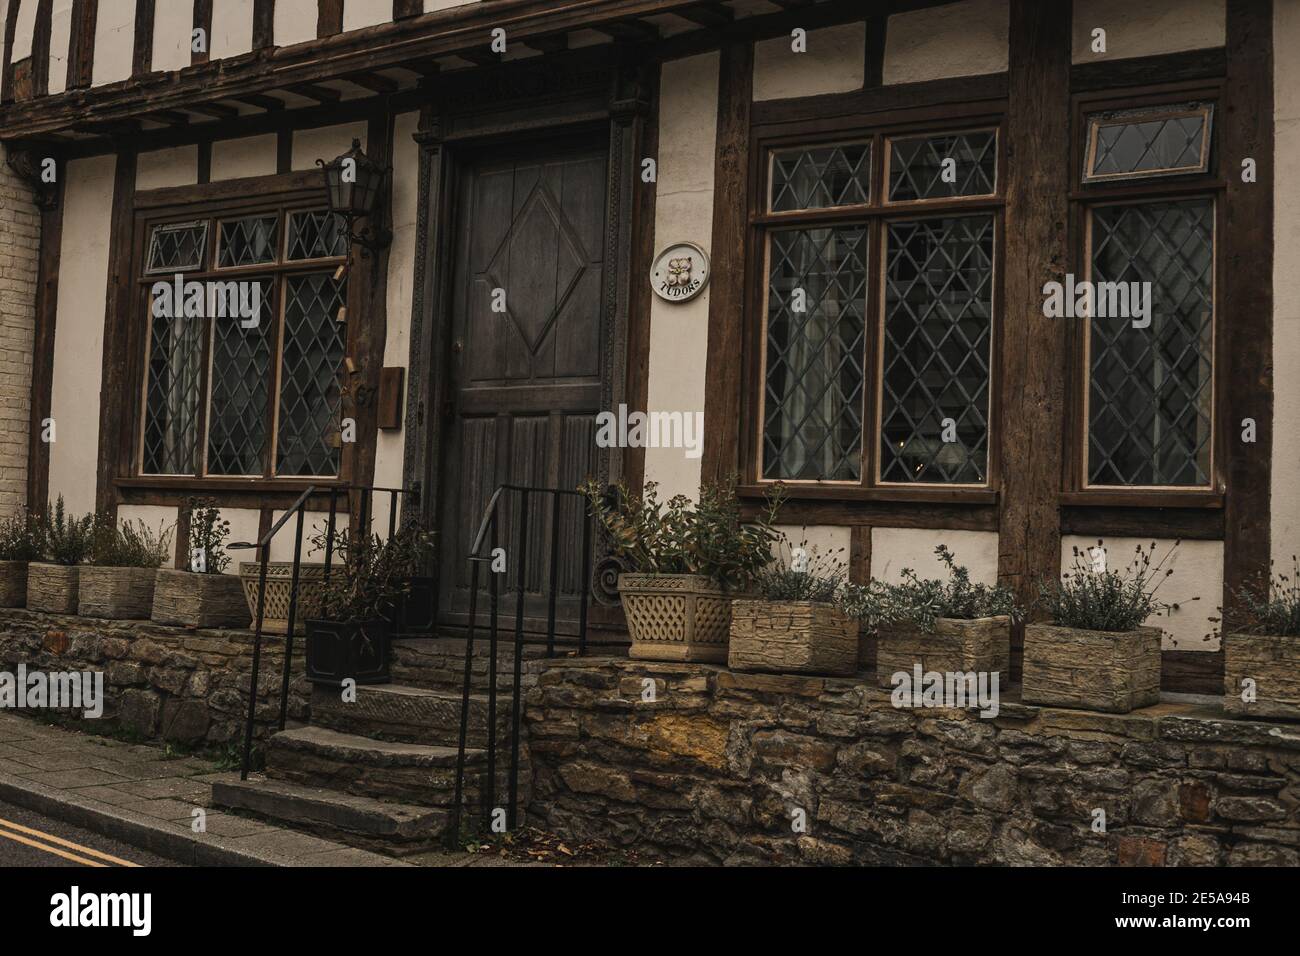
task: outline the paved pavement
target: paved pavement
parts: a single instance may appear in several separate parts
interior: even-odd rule
[[[234,778],[236,774],[219,772],[214,764],[198,757],[169,755],[163,748],[129,743],[51,725],[11,713],[0,713],[0,801],[104,835],[151,854],[192,865],[368,866],[403,866],[408,864],[283,827],[210,809],[210,785],[213,780]]]
[[[0,800],[0,868],[29,867],[61,867],[65,868],[138,866],[147,867],[174,867],[182,865],[122,842]]]

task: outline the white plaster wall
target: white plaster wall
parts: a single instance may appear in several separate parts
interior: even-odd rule
[[[674,242],[689,239],[708,251],[711,244],[718,91],[719,53],[713,52],[664,63],[661,72],[659,150],[654,245],[656,254]],[[648,380],[648,410],[693,413],[704,409],[709,291],[708,287],[690,303],[668,303],[655,296],[652,301]],[[697,499],[700,476],[700,458],[688,458],[683,448],[647,448],[645,455],[645,479],[658,481],[661,501],[680,493]]]
[[[991,585],[997,582],[998,536],[996,532],[939,529],[877,528],[872,528],[871,574],[873,578],[893,583],[902,581],[902,569],[909,568],[922,578],[946,579],[946,569],[933,552],[938,545],[946,544],[958,563],[968,569],[972,581]]]
[[[158,3],[154,8],[153,35],[153,70],[160,71],[179,70],[189,66],[193,55],[191,44],[194,27],[194,7],[192,3]]]
[[[1003,72],[1008,68],[1009,0],[966,0],[960,3],[894,15],[888,21],[882,79],[886,85]]]
[[[344,6],[343,23],[344,31],[354,30],[373,25],[393,21],[393,0],[345,0]]]
[[[453,7],[466,5],[479,2],[481,0],[424,0],[424,12],[428,13]]]
[[[179,510],[176,506],[122,505],[118,509],[118,523],[129,522],[142,524],[151,532],[159,536],[165,535],[170,543],[168,558],[162,566],[169,569],[175,565],[174,557]]]
[[[276,174],[277,168],[277,134],[267,134],[259,136],[217,141],[212,144],[211,181],[216,181]]]
[[[1223,544],[1217,541],[1182,541],[1165,568],[1173,568],[1174,572],[1160,587],[1156,598],[1167,602],[1180,604],[1180,609],[1167,616],[1153,617],[1146,622],[1148,626],[1159,626],[1163,633],[1162,647],[1167,650],[1192,651],[1215,651],[1220,647],[1217,625],[1210,619],[1218,616],[1223,593]],[[1104,538],[1108,567],[1121,572],[1136,558],[1135,549],[1139,544],[1146,548],[1151,548],[1153,538]],[[1062,572],[1071,570],[1074,565],[1073,547],[1084,551],[1095,546],[1098,538],[1090,536],[1062,536]],[[1173,544],[1173,540],[1155,539],[1155,561],[1159,561]]]
[[[803,53],[792,52],[790,36],[782,36],[756,43],[754,47],[753,100],[766,100],[851,91],[863,88],[866,23],[859,22],[808,31],[807,50]]]
[[[33,46],[38,0],[12,0],[20,4],[16,21],[12,51],[11,62],[17,63],[31,55]]]
[[[48,90],[51,95],[65,92],[67,83],[68,58],[71,34],[71,20],[73,0],[54,0],[52,10],[48,82]]]
[[[213,0],[212,32],[209,49],[211,58],[215,59],[239,55],[251,51],[253,39],[253,14],[254,0]]]
[[[319,11],[317,0],[277,0],[274,15],[274,43],[279,46],[286,46],[316,38]]]
[[[238,542],[256,542],[259,536],[260,520],[260,511],[252,509],[222,508],[220,512],[221,519],[230,522],[230,531],[226,544]],[[256,560],[257,550],[252,550],[228,552],[231,560],[224,573],[235,575],[239,574],[239,562]]]
[[[1293,555],[1300,554],[1300,376],[1293,373],[1300,365],[1300,188],[1295,184],[1300,183],[1300,55],[1300,1],[1286,0],[1274,6],[1275,194],[1274,333],[1274,416],[1271,494],[1271,548],[1276,571],[1290,574]]]
[[[784,534],[791,548],[798,547],[802,541],[811,553],[818,555],[829,556],[847,568],[850,562],[851,529],[849,527],[818,525],[812,526],[790,525],[778,525],[778,530]],[[789,561],[789,550],[780,543],[773,551],[784,561]]]
[[[138,157],[136,190],[147,190],[178,186],[197,184],[198,146],[189,145],[141,153]]]
[[[328,527],[328,512],[307,512],[304,517],[301,555],[304,562],[323,563],[325,555],[323,550],[314,552],[311,540],[315,535],[322,534]],[[273,561],[292,561],[294,552],[294,530],[296,523],[296,517],[292,517],[272,540],[269,558]],[[335,523],[336,531],[341,531],[349,527],[349,517],[344,499],[340,498],[340,503]],[[272,527],[283,515],[284,511],[273,511],[272,516]]]
[[[126,79],[131,76],[133,63],[135,9],[137,0],[113,0],[113,3],[100,3],[97,14],[92,85],[97,86]],[[156,16],[161,16],[167,4],[159,4]],[[155,44],[155,69],[157,69],[157,48]]]
[[[91,511],[95,508],[102,353],[116,157],[104,156],[70,161],[65,170],[64,218],[67,225],[63,231],[60,254],[63,265],[59,274],[51,411],[56,424],[56,441],[50,445],[49,488],[51,501],[62,494],[69,510],[77,514]]]
[[[348,124],[294,131],[291,166],[294,171],[316,169],[316,159],[331,161],[349,149],[354,138],[359,139],[363,149],[367,148],[367,122],[357,122]]]
[[[408,367],[410,322],[413,305],[413,290],[418,204],[418,180],[419,148],[412,138],[418,126],[418,113],[407,113],[396,117],[394,128],[394,146],[392,186],[392,225],[394,236],[389,252],[387,286],[387,324],[384,353],[384,367]],[[404,409],[402,430],[379,430],[377,439],[374,485],[381,487],[402,487],[405,428],[410,410]],[[387,495],[378,495],[373,503],[372,526],[375,532],[386,537],[389,532]]]
[[[1129,0],[1075,0],[1073,8],[1073,62],[1081,62],[1138,57],[1222,46],[1225,41],[1225,0],[1144,0],[1140,4]],[[1092,31],[1097,28],[1106,30],[1106,52],[1094,53],[1091,48]],[[1294,6],[1294,0],[1278,0],[1277,7]]]

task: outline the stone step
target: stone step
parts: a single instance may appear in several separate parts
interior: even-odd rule
[[[268,743],[266,771],[267,777],[364,796],[434,807],[453,806],[457,752],[455,747],[378,740],[319,726],[311,726],[277,733]],[[468,805],[475,805],[486,775],[486,751],[470,748],[466,754],[464,799]],[[506,790],[508,752],[498,751],[497,793],[503,801]],[[524,764],[526,753],[521,753],[521,788],[532,776]]]
[[[313,723],[336,731],[382,740],[452,747],[458,744],[462,702],[460,693],[394,684],[356,687],[356,701],[344,702],[338,689],[319,686],[314,688],[311,701]],[[481,748],[487,745],[488,699],[486,695],[470,695],[466,741],[470,747]],[[497,701],[497,746],[507,745],[509,730],[509,700],[500,696]]]
[[[438,848],[450,821],[450,810],[384,801],[296,783],[253,775],[248,781],[213,782],[212,799],[216,806],[241,811],[358,847],[397,856]]]
[[[392,673],[394,681],[402,685],[442,691],[459,695],[463,686],[465,643],[464,638],[440,638],[436,639],[403,639],[394,641],[392,648]],[[489,645],[485,635],[481,634],[475,641],[471,665],[471,692],[484,695],[489,687]],[[513,644],[503,636],[498,645],[496,682],[499,694],[510,694],[513,680]],[[521,686],[526,689],[536,682],[536,669],[545,658],[545,647],[525,646],[521,666]]]

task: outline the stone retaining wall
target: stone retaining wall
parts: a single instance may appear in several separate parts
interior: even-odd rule
[[[895,709],[888,692],[857,680],[742,674],[711,666],[591,659],[545,662],[524,710],[536,780],[528,813],[535,822],[576,840],[595,839],[700,863],[1154,865],[1300,865],[1300,725],[1229,719],[1213,698],[1166,703],[1124,716],[1011,704],[1005,691],[997,718],[981,719],[973,710]],[[1105,813],[1105,833],[1094,830],[1098,810]],[[653,681],[654,701],[642,700],[647,680]]]
[[[0,612],[0,669],[13,673],[20,662],[30,671],[103,671],[105,706],[103,717],[90,721],[73,714],[97,733],[117,727],[149,740],[163,740],[192,745],[221,745],[242,739],[253,644],[251,632],[228,630],[190,630],[137,621],[111,621],[7,609]],[[255,731],[259,739],[268,736],[278,718],[283,662],[281,637],[264,636]],[[301,639],[295,647],[288,714],[291,720],[307,719],[311,687],[303,676]]]

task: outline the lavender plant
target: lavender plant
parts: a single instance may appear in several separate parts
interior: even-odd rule
[[[1237,632],[1281,636],[1300,636],[1300,560],[1293,554],[1291,572],[1287,574],[1274,572],[1269,577],[1267,586],[1261,594],[1246,588],[1236,592],[1236,607],[1224,615],[1232,630]]]
[[[758,573],[754,582],[755,590],[768,601],[809,601],[827,603],[834,601],[840,589],[847,582],[848,568],[841,558],[846,549],[840,548],[824,552],[809,544],[805,535],[797,545],[793,545],[784,533],[780,533],[775,559]]]
[[[1175,541],[1157,562],[1155,541],[1147,548],[1140,544],[1136,546],[1133,558],[1121,572],[1113,569],[1094,570],[1091,560],[1077,548],[1073,548],[1073,567],[1056,582],[1041,583],[1036,604],[1059,626],[1121,633],[1141,626],[1152,616],[1173,613],[1181,604],[1165,602],[1156,596],[1160,586],[1174,573],[1171,564],[1180,542]],[[1096,546],[1105,552],[1104,542],[1099,539]]]

